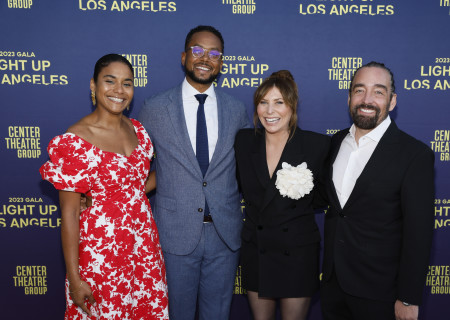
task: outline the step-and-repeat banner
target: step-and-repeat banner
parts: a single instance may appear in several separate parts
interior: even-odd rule
[[[192,28],[201,24],[213,25],[221,31],[225,40],[224,63],[217,87],[242,100],[252,115],[252,94],[261,81],[273,72],[282,69],[290,70],[298,83],[300,95],[299,124],[301,128],[330,135],[350,125],[347,103],[349,81],[355,69],[372,60],[383,62],[394,71],[397,86],[398,106],[391,114],[399,127],[425,143],[436,153],[435,235],[420,319],[432,320],[447,319],[450,312],[450,76],[450,0],[411,1],[379,0],[175,0],[171,1],[127,0],[2,0],[0,4],[0,171],[0,293],[1,319],[61,319],[65,308],[64,293],[64,265],[60,240],[60,216],[57,191],[47,182],[41,180],[38,169],[48,158],[46,147],[52,137],[62,133],[72,124],[93,110],[90,100],[89,82],[97,59],[107,53],[122,53],[135,67],[135,97],[128,116],[136,117],[146,97],[179,84],[184,76],[180,60],[186,34]],[[245,320],[251,317],[238,269],[231,318]],[[308,320],[321,320],[319,298],[314,297]],[[317,221],[323,225],[323,214],[317,214]]]

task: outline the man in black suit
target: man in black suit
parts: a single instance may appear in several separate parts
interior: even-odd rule
[[[434,154],[426,145],[401,131],[388,115],[397,104],[393,74],[383,63],[370,62],[356,71],[351,82],[348,101],[350,113],[354,123],[351,128],[338,132],[332,139],[330,155],[330,173],[327,184],[327,192],[330,204],[325,220],[325,242],[321,302],[324,319],[330,320],[353,319],[358,320],[417,319],[429,261],[434,219]]]

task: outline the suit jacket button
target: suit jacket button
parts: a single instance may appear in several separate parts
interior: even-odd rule
[[[342,213],[341,211],[339,214],[339,216],[342,218],[346,218],[347,216]]]
[[[203,182],[203,187],[206,187],[207,186],[207,182]]]
[[[262,230],[263,228],[263,226],[259,225],[257,227],[258,230]]]
[[[199,208],[198,211],[199,212],[203,212],[203,208]]]

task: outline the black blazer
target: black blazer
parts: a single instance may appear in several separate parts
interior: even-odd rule
[[[391,301],[399,300],[413,304],[420,305],[422,298],[422,294],[428,267],[434,220],[434,154],[426,145],[403,132],[392,122],[383,136],[359,178],[345,206],[341,208],[332,179],[333,173],[333,165],[342,142],[350,129],[338,132],[332,139],[330,155],[330,168],[327,180],[327,193],[329,197],[330,207],[325,217],[325,235],[323,272],[325,281],[329,279],[334,267],[340,284],[344,291],[352,295],[376,300]]]
[[[246,218],[242,234],[242,239],[256,243],[262,250],[277,250],[286,254],[302,245],[320,242],[320,234],[314,219],[313,204],[322,205],[324,204],[318,196],[317,189],[320,185],[324,186],[322,177],[325,170],[325,161],[329,151],[330,137],[297,128],[293,137],[286,144],[272,178],[270,178],[266,159],[265,137],[264,130],[256,134],[254,129],[244,129],[239,131],[236,137],[235,150],[240,186],[245,200],[246,210]],[[309,194],[297,200],[281,196],[275,185],[277,176],[276,172],[280,169],[283,162],[287,162],[294,167],[306,161],[308,169],[313,172],[314,188]]]

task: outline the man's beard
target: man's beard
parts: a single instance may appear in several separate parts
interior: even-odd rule
[[[185,74],[191,79],[197,83],[202,84],[211,84],[216,78],[218,74],[211,74],[210,77],[205,79],[199,78],[196,76],[193,70],[188,70],[186,67],[185,69]]]
[[[356,106],[350,109],[351,117],[356,127],[361,129],[368,130],[374,129],[377,125],[387,117],[388,113],[382,115],[380,108],[370,105],[361,104]],[[360,108],[375,110],[375,116],[366,116],[357,113]],[[382,118],[380,121],[380,116]]]

